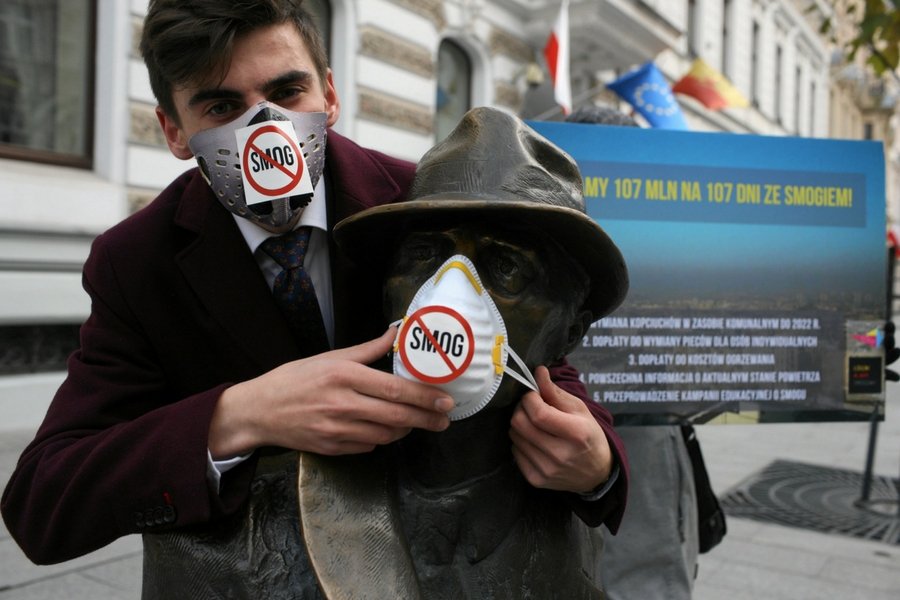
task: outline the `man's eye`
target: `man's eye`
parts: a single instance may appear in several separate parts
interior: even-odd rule
[[[276,103],[283,102],[286,100],[290,100],[300,95],[304,91],[300,88],[295,86],[283,88],[277,90],[270,96],[270,100]]]
[[[235,109],[235,104],[231,102],[221,102],[214,104],[208,109],[207,114],[214,116],[222,116],[227,114]]]

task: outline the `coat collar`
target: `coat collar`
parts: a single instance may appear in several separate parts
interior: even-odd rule
[[[378,205],[400,200],[408,189],[408,182],[398,181],[394,174],[388,171],[378,157],[389,158],[376,152],[364,150],[349,139],[329,130],[326,152],[326,169],[330,172],[332,185],[332,197],[335,201],[330,207],[329,221],[330,229],[339,221],[362,210]],[[413,168],[409,165],[410,180]],[[388,159],[400,164],[396,159]]]

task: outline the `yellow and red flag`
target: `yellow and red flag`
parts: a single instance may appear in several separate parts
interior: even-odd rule
[[[691,96],[695,98],[711,110],[718,110],[728,107],[745,107],[749,105],[748,101],[723,75],[711,67],[702,59],[696,58],[690,69],[672,88],[672,92]]]

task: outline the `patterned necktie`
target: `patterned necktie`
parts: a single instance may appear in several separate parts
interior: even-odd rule
[[[284,235],[269,238],[262,243],[261,248],[283,269],[275,278],[273,292],[277,303],[289,322],[295,335],[309,355],[329,350],[329,345],[325,328],[312,280],[303,265],[311,231],[310,227],[301,227]]]

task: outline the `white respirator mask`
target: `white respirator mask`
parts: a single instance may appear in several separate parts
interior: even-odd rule
[[[299,113],[264,101],[255,105],[238,118],[222,126],[201,131],[190,137],[189,144],[204,177],[217,198],[228,211],[275,232],[285,232],[295,224],[296,218],[308,204],[324,167],[327,116],[325,112]]]
[[[435,386],[447,392],[455,400],[455,407],[449,414],[450,420],[460,420],[473,415],[488,405],[499,387],[505,373],[532,390],[537,391],[537,384],[524,362],[509,346],[505,323],[493,300],[483,285],[472,262],[464,255],[453,255],[417,291],[399,324],[399,330],[394,346],[393,372],[401,377]],[[510,355],[523,373],[515,372],[507,363]]]

